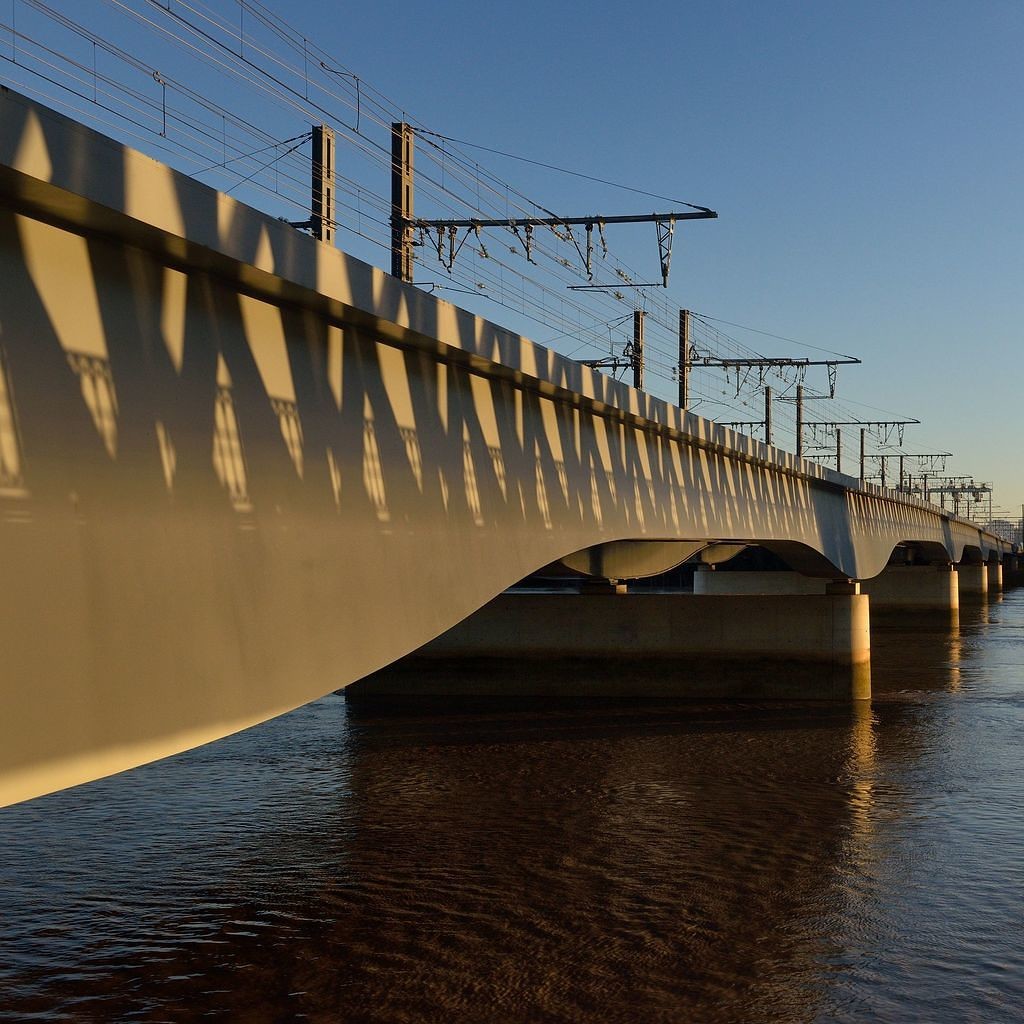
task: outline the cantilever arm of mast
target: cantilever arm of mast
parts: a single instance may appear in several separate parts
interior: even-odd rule
[[[803,425],[809,427],[860,426],[890,427],[920,424],[921,421],[914,419],[896,419],[898,420],[878,421],[857,420],[849,421],[805,421]]]
[[[832,366],[844,364],[861,364],[861,359],[850,357],[823,360],[812,360],[804,358],[727,358],[699,357],[690,359],[691,365],[726,367],[740,367],[817,366]],[[804,396],[809,397],[828,397],[826,396]]]
[[[610,224],[654,222],[657,230],[662,286],[667,287],[675,226],[678,221],[717,218],[717,212],[703,207],[695,207],[690,211],[636,215],[568,217],[510,217],[502,219],[429,219],[405,217],[393,214],[392,223],[407,232],[418,228],[421,232],[437,231],[438,259],[444,264],[443,248],[446,234],[448,239],[447,269],[451,272],[459,250],[472,231],[478,234],[482,228],[510,228],[519,238],[519,227],[524,229],[525,238],[520,237],[528,260],[532,261],[532,233],[535,227],[548,227],[561,236],[559,228],[565,228],[567,238],[575,247],[583,263],[588,279],[593,279],[593,232],[596,224],[606,253],[608,246],[604,243],[603,228]],[[572,233],[572,225],[584,225],[586,230],[585,252]],[[462,243],[456,246],[456,238],[460,229],[465,229],[467,233]],[[627,280],[625,287],[638,286]]]
[[[592,368],[605,369],[616,369],[631,368],[635,365],[635,361],[631,359],[612,357],[605,358],[579,361],[582,365]]]
[[[414,227],[433,228],[443,227],[466,228],[548,226],[631,223],[656,222],[674,220],[716,219],[719,215],[713,210],[702,208],[697,211],[639,215],[605,216],[596,215],[587,217],[556,217],[538,218],[530,217],[495,219],[428,219],[414,218],[408,222]]]

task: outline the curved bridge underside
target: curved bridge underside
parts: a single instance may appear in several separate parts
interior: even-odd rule
[[[812,575],[864,579],[880,572],[897,543],[915,541],[946,560],[999,557],[1000,541],[927,505],[870,488],[668,406],[431,297],[8,91],[0,102],[0,587],[3,715],[0,719],[0,803],[19,800],[111,773],[226,735],[335,690],[416,649],[534,570],[577,552],[603,552],[623,568],[690,553],[710,541],[763,543]],[[599,547],[625,541],[672,542],[673,548]]]

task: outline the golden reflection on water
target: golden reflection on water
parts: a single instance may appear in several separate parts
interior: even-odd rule
[[[848,773],[851,780],[850,797],[851,829],[851,849],[855,858],[858,852],[865,853],[865,845],[873,832],[872,819],[877,743],[875,732],[875,717],[870,701],[854,701],[851,706],[852,721],[850,726]]]
[[[881,696],[909,689],[941,690],[955,693],[960,687],[962,665],[965,655],[965,637],[981,627],[988,613],[985,604],[944,610],[910,611],[872,610],[872,679],[875,696]]]
[[[963,647],[960,630],[960,609],[953,609],[950,623],[947,646],[948,656],[949,690],[954,691],[959,690],[961,683],[961,665],[963,653]]]

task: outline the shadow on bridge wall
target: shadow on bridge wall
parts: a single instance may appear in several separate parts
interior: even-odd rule
[[[922,509],[851,492],[721,449],[721,428],[687,416],[690,438],[566,393],[593,391],[595,374],[345,258],[350,294],[371,297],[371,313],[382,322],[417,322],[406,344],[384,339],[363,321],[329,314],[315,294],[272,296],[281,281],[321,280],[339,266],[336,253],[151,161],[140,178],[139,157],[94,134],[11,103],[3,108],[0,157],[36,176],[5,170],[0,182],[0,257],[5,286],[0,296],[0,623],[5,705],[0,801],[17,799],[140,763],[253,724],[350,682],[420,646],[529,573],[571,552],[614,539],[750,540],[806,554],[809,570],[830,575],[874,575],[899,539],[934,539],[949,524]],[[116,210],[155,206],[180,227],[180,238],[142,230],[137,221],[111,219],[96,204],[43,190],[39,179],[60,181]],[[242,257],[230,274],[182,242],[212,233]],[[655,401],[615,384],[637,412]],[[457,327],[457,350],[431,339],[449,335]]]

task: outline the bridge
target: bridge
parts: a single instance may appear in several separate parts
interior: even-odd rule
[[[750,544],[769,550],[812,584],[786,597],[808,618],[814,601],[829,601],[831,660],[863,662],[868,597],[858,591],[919,569],[955,599],[957,572],[989,575],[1011,554],[1006,542],[929,504],[843,476],[660,401],[389,276],[7,89],[0,91],[0,523],[1,805],[103,776],[222,737],[365,678],[442,636],[532,573],[555,564],[610,582],[652,575],[696,556],[713,566]],[[628,614],[629,596],[602,600],[596,622]],[[724,572],[711,572],[706,597],[730,600]],[[863,684],[850,684],[845,696],[865,696]]]

